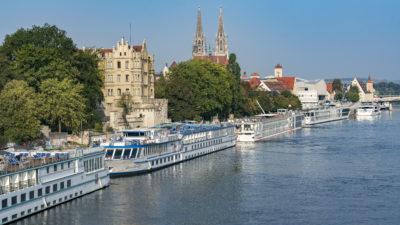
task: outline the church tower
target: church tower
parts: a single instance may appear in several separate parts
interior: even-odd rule
[[[203,32],[201,18],[200,7],[198,7],[197,23],[196,30],[193,47],[192,54],[193,57],[198,56],[206,56],[206,50],[207,52],[206,45],[206,40]]]
[[[217,56],[225,56],[227,59],[228,57],[228,47],[227,40],[226,36],[224,32],[224,27],[222,13],[222,8],[220,8],[220,12],[219,19],[218,29],[216,37],[215,47],[215,51],[214,55]]]

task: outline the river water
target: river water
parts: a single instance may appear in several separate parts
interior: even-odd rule
[[[141,176],[112,179],[112,186],[22,220],[16,224],[94,224],[98,225],[123,224],[256,224],[400,224],[400,109],[395,109],[392,114],[384,111],[380,119],[359,121],[351,120],[320,125],[310,128],[305,128],[269,141],[248,145],[242,145]]]

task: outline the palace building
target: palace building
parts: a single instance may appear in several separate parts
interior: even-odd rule
[[[214,55],[211,54],[211,49],[209,49],[209,53],[207,55],[206,41],[205,34],[204,36],[202,25],[200,8],[199,6],[198,10],[196,30],[194,40],[192,51],[192,55],[194,59],[199,59],[208,60],[224,65],[228,65],[229,54],[228,47],[227,38],[224,32],[224,26],[222,14],[222,8],[220,8],[219,20],[218,25],[218,29],[215,42]]]
[[[104,71],[105,80],[104,93],[104,100],[102,104],[105,116],[107,120],[106,126],[110,126],[115,129],[124,129],[140,127],[148,127],[163,123],[168,122],[167,115],[167,109],[168,101],[165,99],[154,99],[154,55],[148,53],[145,39],[141,45],[133,46],[122,37],[120,42],[117,43],[117,47],[110,49],[101,49],[99,57],[103,60],[100,65]],[[125,112],[118,102],[124,97],[127,101]]]

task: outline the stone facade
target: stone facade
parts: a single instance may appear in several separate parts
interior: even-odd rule
[[[144,127],[153,126],[161,123],[168,122],[167,115],[167,109],[168,101],[165,99],[154,99],[154,55],[148,54],[145,39],[141,45],[137,46],[132,46],[123,38],[117,43],[117,47],[110,49],[100,49],[100,57],[103,59],[100,65],[104,70],[105,81],[104,94],[104,100],[102,104],[106,118],[109,120],[106,126],[110,126],[121,130],[129,128]],[[124,94],[128,98],[131,106],[125,118],[123,116],[123,109],[117,105]]]

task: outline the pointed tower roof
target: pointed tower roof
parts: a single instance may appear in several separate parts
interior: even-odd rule
[[[198,37],[202,37],[203,35],[202,23],[201,18],[200,5],[198,8],[197,23],[196,28],[196,32],[195,36]]]
[[[217,38],[218,36],[221,37],[225,35],[224,32],[224,27],[222,13],[222,7],[220,7],[219,22],[218,27]]]

